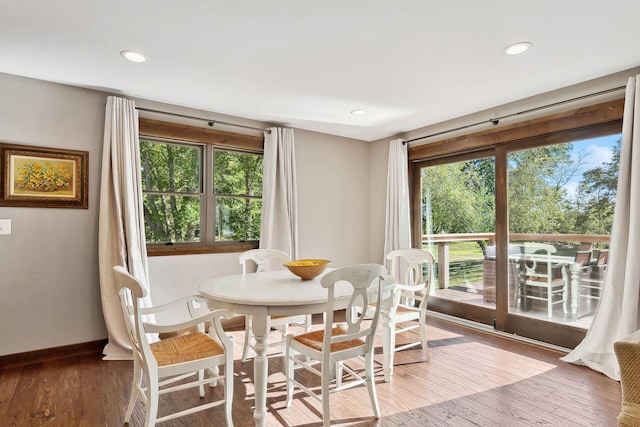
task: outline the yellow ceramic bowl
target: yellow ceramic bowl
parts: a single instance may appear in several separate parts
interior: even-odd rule
[[[299,277],[303,280],[311,280],[321,274],[326,268],[330,261],[322,259],[302,259],[285,262],[283,265],[295,275]]]

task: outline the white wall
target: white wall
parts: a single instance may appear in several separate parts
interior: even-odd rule
[[[12,219],[12,236],[0,236],[0,325],[0,356],[103,339],[107,336],[101,306],[98,273],[97,223],[104,115],[107,93],[77,88],[4,74],[0,75],[0,142],[65,148],[89,151],[89,209],[48,209],[0,207],[0,218]],[[299,223],[300,257],[329,258],[337,266],[369,261],[369,169],[368,146],[365,142],[295,129],[299,199]],[[211,277],[240,272],[236,253],[149,258],[153,300],[163,302],[181,295],[197,292],[198,283]],[[139,106],[188,115],[201,115],[203,112],[136,99]],[[210,113],[205,116],[229,122],[264,127],[262,123]],[[147,117],[168,120],[167,116],[156,116],[146,113]],[[238,128],[223,129],[238,132]]]
[[[370,240],[369,227],[370,202],[368,189],[370,180],[368,143],[351,139],[332,137],[317,133],[296,130],[296,145],[298,188],[298,201],[300,258],[323,258],[332,260],[332,267],[339,267],[351,264],[370,262],[369,253]]]
[[[98,280],[97,247],[97,218],[100,165],[106,96],[102,93],[1,74],[0,76],[0,142],[82,150],[89,152],[89,209],[19,208],[0,207],[0,218],[12,219],[12,235],[0,235],[0,348],[0,355],[85,342],[104,338],[106,334],[101,308]]]

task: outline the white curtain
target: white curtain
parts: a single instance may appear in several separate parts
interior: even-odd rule
[[[294,139],[294,133],[292,129],[284,128],[269,128],[265,133],[263,167],[263,189],[261,221],[260,248],[281,250],[289,254],[292,260],[298,258],[297,190]]]
[[[99,214],[99,265],[102,306],[109,340],[103,351],[105,360],[131,359],[132,355],[128,334],[125,326],[118,295],[114,286],[112,266],[121,265],[148,287],[148,272],[142,203],[142,195],[138,133],[138,115],[133,101],[116,97],[109,97],[106,104]]]
[[[410,208],[408,174],[408,158],[407,147],[402,138],[390,141],[388,161],[387,187],[385,233],[384,247],[385,265],[390,270],[390,261],[386,260],[386,255],[391,251],[399,249],[407,249],[411,247]],[[400,273],[401,267],[397,273]]]
[[[620,380],[620,372],[613,348],[614,342],[626,337],[640,328],[639,315],[640,275],[640,263],[637,258],[640,253],[640,75],[629,79],[626,90],[618,183],[608,263],[604,286],[599,306],[585,338],[573,351],[561,359],[567,362],[585,365],[616,380]]]

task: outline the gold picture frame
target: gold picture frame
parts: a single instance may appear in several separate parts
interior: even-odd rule
[[[84,151],[0,143],[0,176],[2,180],[0,203],[0,207],[31,207],[54,208],[88,208],[88,152]]]

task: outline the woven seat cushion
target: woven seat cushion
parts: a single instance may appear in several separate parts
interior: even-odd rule
[[[420,310],[418,307],[410,307],[402,305],[399,304],[396,308],[395,312],[398,313],[414,313]],[[371,307],[375,307],[377,303],[372,303],[368,305]]]
[[[207,335],[202,333],[194,333],[174,337],[157,342],[150,345],[153,354],[159,366],[163,366],[197,360],[218,355],[224,354],[223,348],[216,342]]]
[[[318,351],[322,351],[324,336],[324,330],[310,332],[296,336],[293,339],[308,347],[312,348]],[[331,352],[339,351],[364,345],[363,341],[359,339],[355,339],[347,341],[331,344]],[[334,327],[331,332],[332,336],[342,335],[346,334],[346,330],[341,327]]]

